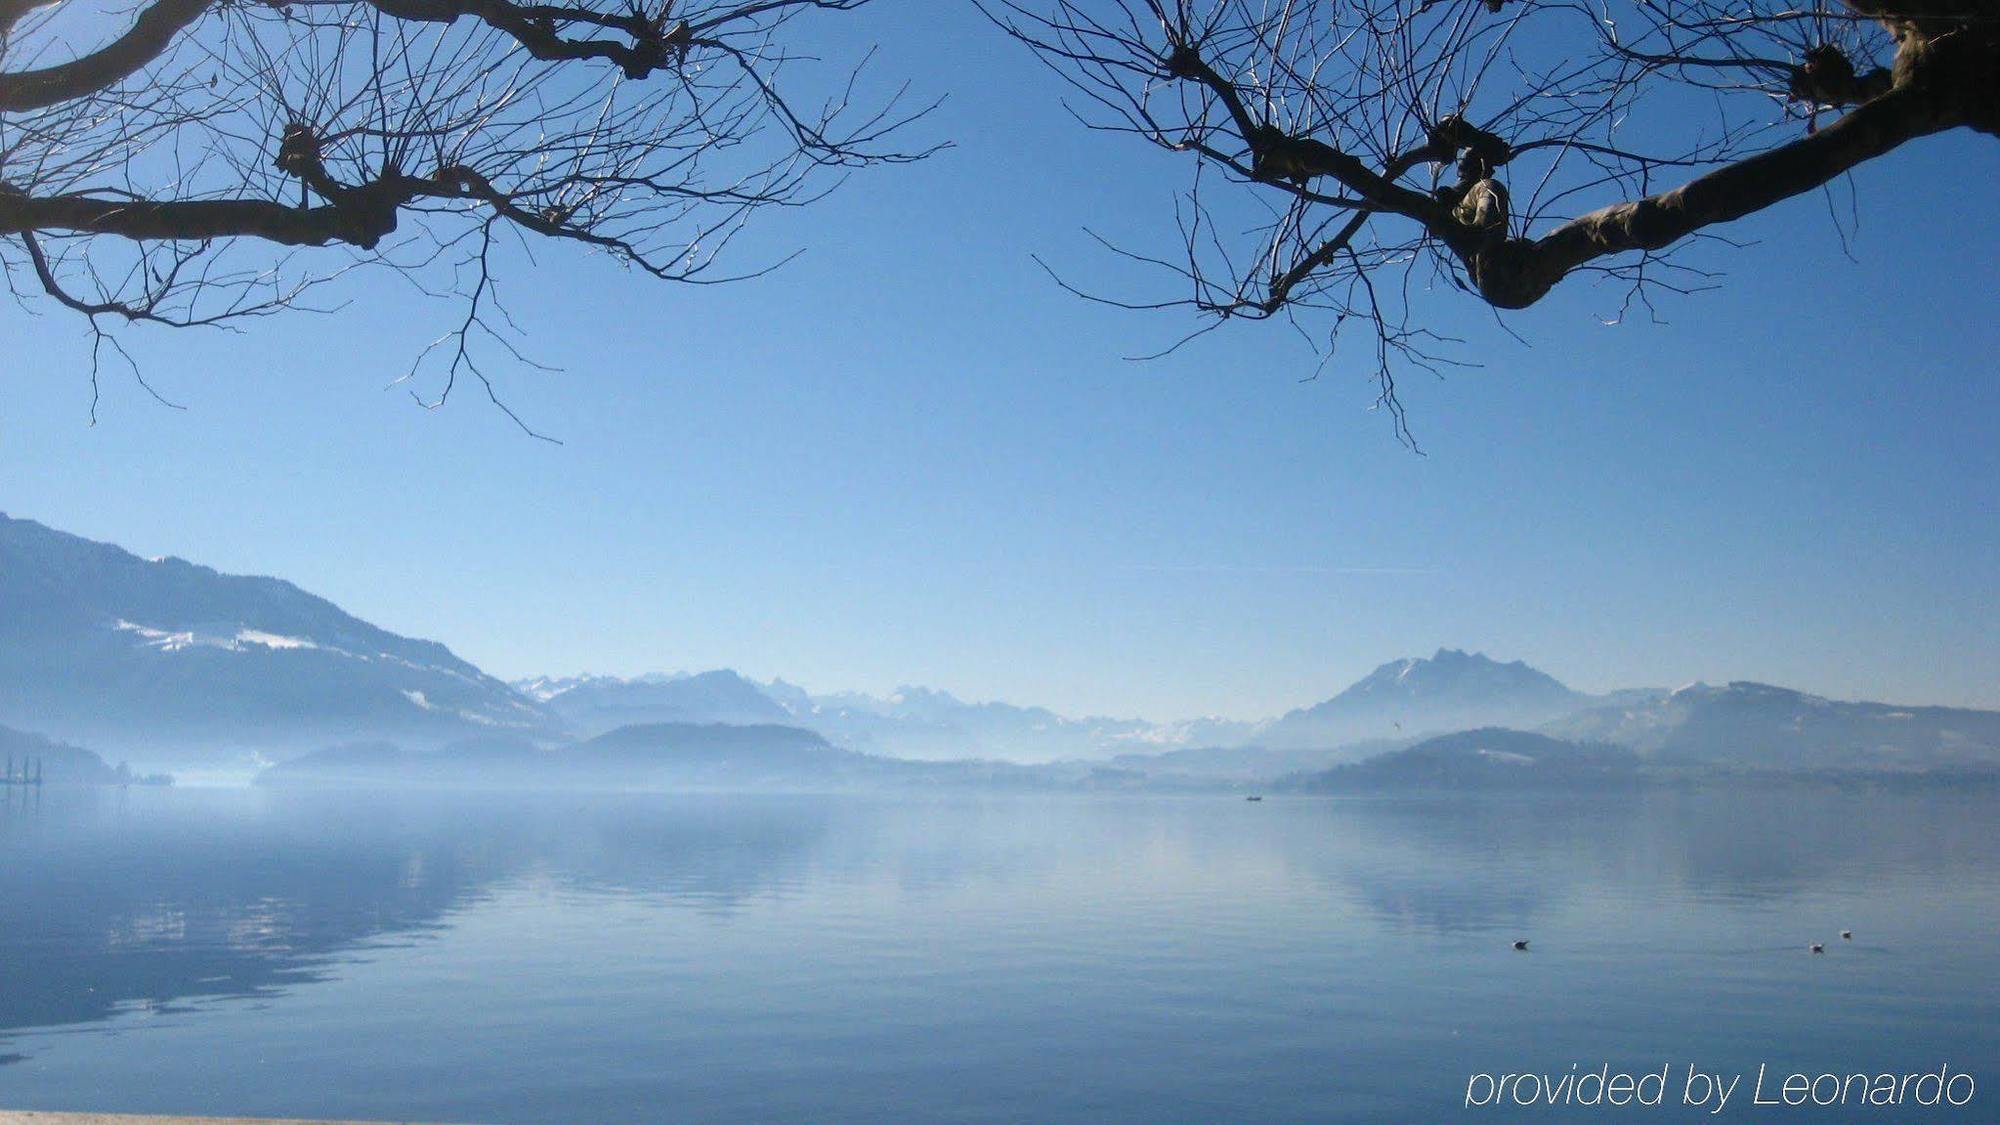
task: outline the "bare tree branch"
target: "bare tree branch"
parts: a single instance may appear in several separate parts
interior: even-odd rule
[[[1114,299],[1131,307],[1180,306],[1219,320],[1325,315],[1334,332],[1361,324],[1375,333],[1378,358],[1425,368],[1438,363],[1400,291],[1440,276],[1498,309],[1524,308],[1580,273],[1629,285],[1628,303],[1651,304],[1650,291],[1706,287],[1673,256],[1721,226],[1821,187],[1913,139],[1960,127],[2000,136],[2000,0],[1830,0],[1800,9],[1780,0],[1253,0],[981,0],[982,10],[1080,95],[1085,124],[1191,157],[1197,183],[1183,207],[1179,255],[1119,251],[1158,266],[1190,296],[1168,302]],[[1228,191],[1201,188],[1201,169],[1220,170]],[[1194,208],[1206,238],[1192,239],[1185,209]],[[1378,369],[1386,405],[1394,405],[1394,379]]]
[[[713,283],[762,273],[771,261],[725,272],[719,266],[735,237],[759,211],[813,204],[856,169],[923,158],[935,147],[901,148],[895,139],[928,110],[864,73],[865,59],[828,67],[796,48],[811,21],[859,9],[867,0],[200,0],[63,0],[0,0],[0,267],[19,301],[48,300],[88,321],[93,354],[125,352],[107,333],[122,324],[211,328],[282,311],[307,311],[306,292],[356,268],[388,269],[462,308],[430,405],[466,374],[494,389],[488,363],[534,368],[506,326],[492,285],[496,260],[528,241],[555,241],[671,282]]]
[[[90,96],[129,77],[164,53],[179,33],[198,19],[215,0],[161,0],[142,10],[131,29],[114,42],[86,56],[49,67],[15,73],[0,72],[0,112],[19,112],[41,109]]]

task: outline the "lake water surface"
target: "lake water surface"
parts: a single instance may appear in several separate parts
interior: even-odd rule
[[[1745,1077],[1721,1120],[2000,1121],[2000,801],[1989,795],[1774,793],[1403,799],[1068,796],[359,795],[236,790],[60,791],[8,794],[0,819],[0,1108],[213,1113],[449,1121],[1435,1121],[1549,1115],[1464,1106],[1471,1074],[1670,1071],[1664,1106],[1569,1110],[1570,1120],[1690,1121],[1707,1115],[1681,1106],[1687,1068]],[[1964,1109],[1750,1106],[1758,1065],[1769,1097],[1785,1072],[1968,1072],[1978,1089]]]

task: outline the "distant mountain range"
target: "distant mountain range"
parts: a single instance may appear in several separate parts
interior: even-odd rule
[[[959,762],[936,776],[1179,785],[1306,775],[1368,758],[1378,777],[1405,776],[1446,763],[1511,763],[1449,743],[1399,757],[1441,735],[1470,731],[1493,743],[1492,730],[1530,731],[1569,746],[1621,747],[1649,771],[1691,767],[1744,770],[1939,770],[2000,768],[2000,712],[1839,702],[1761,684],[1583,694],[1525,663],[1451,649],[1386,663],[1333,697],[1264,722],[1071,718],[1040,707],[963,700],[945,691],[909,686],[883,696],[851,692],[816,694],[781,680],[759,683],[728,669],[674,675],[546,677],[504,684],[437,643],[384,631],[281,579],[231,576],[180,559],[141,559],[121,549],[0,515],[0,722],[149,763],[293,756],[335,744],[321,765],[446,750],[416,766],[444,769],[451,760],[548,764],[555,749],[568,769],[620,738],[648,739],[645,761],[656,764],[659,743],[716,748],[752,728],[759,757],[781,743],[812,752],[784,760],[809,773],[837,761],[861,775],[884,776],[889,759]],[[1576,762],[1540,745],[1543,753],[1507,752],[1567,770]],[[1020,775],[1006,764],[1073,764]],[[744,760],[729,758],[731,777],[756,773]]]
[[[920,760],[997,759],[1027,762],[1106,758],[1122,752],[1241,741],[1256,725],[1211,719],[1171,724],[1097,717],[1069,718],[1046,709],[995,702],[966,702],[947,692],[909,685],[882,697],[852,691],[820,695],[780,680],[762,684],[727,669],[691,674],[651,675],[628,679],[604,676],[548,677],[517,681],[514,686],[564,721],[579,735],[590,736],[628,724],[669,722],[784,723],[815,731],[838,745],[878,755]]]
[[[884,697],[847,692],[817,696],[783,681],[761,684],[727,670],[680,676],[539,678],[514,684],[586,735],[634,722],[785,722],[812,729],[842,746],[899,757],[927,759],[990,757],[1021,761],[1118,758],[1162,752],[1253,747],[1281,753],[1307,752],[1288,761],[1354,758],[1374,747],[1363,745],[1343,756],[1340,749],[1379,740],[1407,740],[1429,733],[1492,725],[1533,726],[1594,706],[1649,700],[1665,692],[1631,692],[1602,698],[1579,693],[1521,662],[1501,663],[1480,654],[1444,649],[1429,658],[1394,660],[1327,701],[1260,723],[1209,718],[1173,723],[1099,717],[1069,718],[1040,707],[966,702],[944,691],[906,686]],[[1198,773],[1207,769],[1185,754],[1178,760]]]

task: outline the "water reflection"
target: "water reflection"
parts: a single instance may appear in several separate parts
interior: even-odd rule
[[[802,866],[826,830],[824,804],[724,803],[695,807],[609,798],[584,806],[558,799],[419,798],[51,789],[40,800],[14,801],[0,818],[0,1030],[101,1020],[127,1004],[163,1008],[188,997],[256,995],[318,978],[331,970],[328,954],[363,942],[420,936],[506,880],[540,872],[579,890],[659,893],[722,909]]]
[[[1762,791],[1622,793],[1598,797],[1513,795],[1482,798],[1372,798],[1323,802],[1308,816],[1284,822],[1275,843],[1299,870],[1354,897],[1388,925],[1443,933],[1523,927],[1567,903],[1616,891],[1678,902],[1688,899],[1755,904],[1835,888],[1847,893],[1875,885],[1891,897],[1904,890],[1906,877],[1920,870],[1925,881],[1947,881],[1961,872],[1989,877],[2000,868],[2000,835],[1990,831],[1993,802],[1987,794],[1866,795],[1775,789]]]
[[[993,901],[996,918],[1113,911],[1127,895],[1171,916],[1236,902],[1258,904],[1218,924],[1218,934],[1254,933],[1274,903],[1318,899],[1381,931],[1446,939],[1500,930],[1530,932],[1601,901],[1752,906],[1831,891],[1895,894],[1912,871],[1929,885],[2000,870],[2000,834],[1991,833],[1991,800],[1940,793],[1885,797],[1816,793],[1628,793],[1606,798],[1276,799],[1252,806],[1231,798],[993,798],[336,795],[286,792],[50,790],[0,811],[0,1066],[32,1051],[7,1051],[9,1032],[99,1022],[138,1007],[169,1011],[194,999],[272,996],[335,976],[357,951],[431,939],[496,895],[531,884],[577,900],[646,904],[723,918],[821,886],[880,889],[919,902],[959,895]],[[1064,939],[1087,948],[1088,930]]]
[[[503,860],[443,823],[386,821],[378,809],[296,816],[244,805],[232,795],[49,789],[42,798],[0,812],[0,958],[7,968],[0,984],[0,1030],[103,1019],[125,1004],[165,1007],[187,997],[256,995],[315,978],[325,971],[325,954],[367,939],[414,933],[434,924],[503,869]]]

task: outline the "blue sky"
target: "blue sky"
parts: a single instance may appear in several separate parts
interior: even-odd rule
[[[915,134],[958,146],[925,165],[866,173],[825,204],[760,225],[743,261],[802,245],[805,256],[770,277],[726,288],[667,287],[558,250],[506,275],[533,351],[564,370],[505,376],[508,403],[564,445],[528,441],[475,393],[427,413],[387,386],[438,326],[382,275],[340,315],[262,322],[242,336],[143,333],[133,341],[150,379],[187,411],[164,410],[114,370],[91,428],[84,336],[74,320],[0,309],[11,342],[0,430],[0,509],[152,553],[288,578],[389,629],[440,639],[497,674],[731,667],[823,688],[884,689],[906,681],[1090,713],[1261,716],[1327,696],[1382,661],[1450,645],[1528,660],[1582,689],[1751,677],[1846,697],[2000,706],[2000,382],[1995,379],[1998,232],[1966,211],[1964,186],[2000,175],[2000,147],[1964,136],[1917,143],[1857,176],[1862,221],[1847,259],[1821,200],[1802,199],[1730,230],[1758,246],[1697,257],[1728,272],[1721,292],[1667,301],[1664,324],[1603,325],[1619,294],[1583,281],[1505,322],[1462,298],[1430,305],[1483,368],[1404,384],[1423,458],[1400,448],[1363,371],[1337,364],[1310,382],[1315,355],[1278,326],[1236,325],[1159,362],[1128,363],[1191,325],[1082,303],[1052,286],[1031,253],[1084,280],[1128,281],[1082,232],[1086,225],[1139,244],[1169,236],[1182,163],[1075,126],[1037,65],[963,9],[883,2],[837,32],[882,41],[880,67],[950,101]]]

